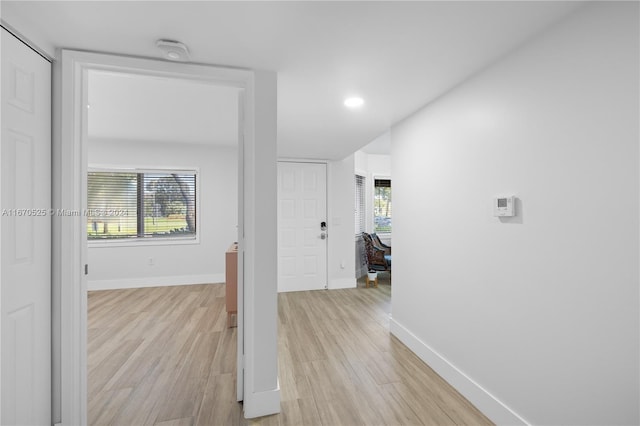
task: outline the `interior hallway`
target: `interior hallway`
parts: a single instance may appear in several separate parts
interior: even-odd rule
[[[90,425],[307,425],[492,424],[485,417],[388,332],[391,288],[386,274],[381,274],[378,288],[364,288],[364,281],[359,281],[357,289],[285,293],[279,294],[279,372],[282,401],[280,414],[249,421],[242,418],[242,405],[235,401],[236,328],[226,328],[223,284],[99,291],[89,293],[88,375],[89,421]]]

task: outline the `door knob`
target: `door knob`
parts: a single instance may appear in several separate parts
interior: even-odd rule
[[[324,240],[325,239],[327,238],[327,234],[324,232],[322,232],[320,238]]]

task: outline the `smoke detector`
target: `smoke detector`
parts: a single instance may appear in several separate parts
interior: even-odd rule
[[[167,59],[173,61],[185,62],[189,60],[190,56],[189,51],[186,45],[178,41],[161,39],[156,42],[156,46],[163,52],[163,56]]]

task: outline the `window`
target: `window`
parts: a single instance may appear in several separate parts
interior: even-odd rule
[[[391,231],[392,208],[391,187],[391,179],[375,179],[374,184],[374,232],[379,233],[390,233]]]
[[[365,176],[355,175],[355,226],[356,236],[360,236],[365,230],[365,186]]]
[[[109,170],[107,171],[89,171],[87,182],[87,233],[89,241],[149,239],[156,238],[169,238],[196,239],[196,181],[197,173],[193,171],[137,171]]]

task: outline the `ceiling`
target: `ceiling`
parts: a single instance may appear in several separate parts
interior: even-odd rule
[[[147,57],[161,57],[154,43],[161,38],[178,40],[189,46],[192,62],[277,71],[278,75],[278,156],[289,158],[342,159],[385,133],[389,127],[497,60],[580,6],[581,2],[537,1],[420,1],[288,2],[158,1],[3,1],[0,12],[4,22],[51,54],[59,47]],[[344,97],[360,95],[366,102],[359,110],[349,110],[343,106]]]

